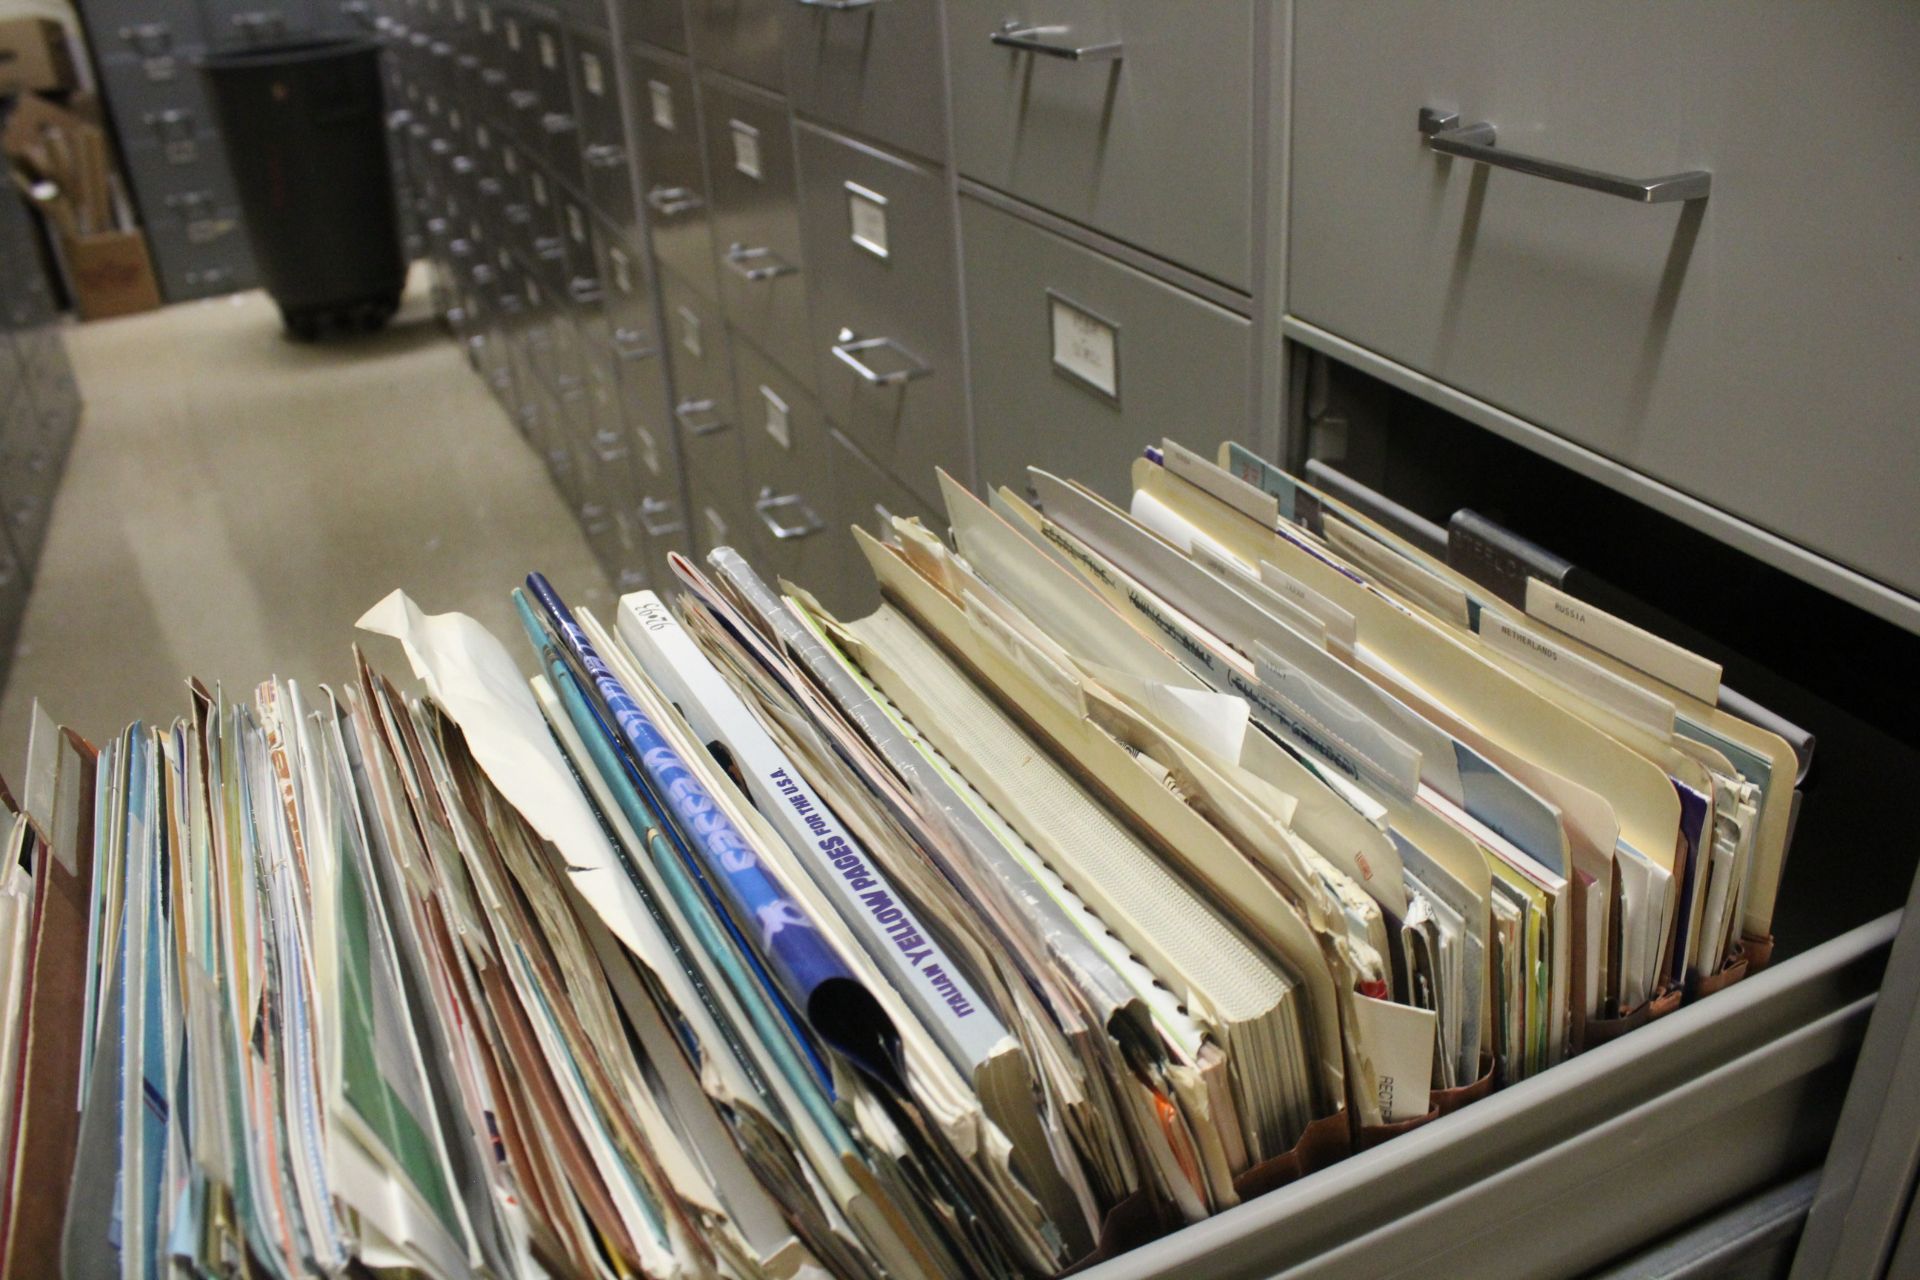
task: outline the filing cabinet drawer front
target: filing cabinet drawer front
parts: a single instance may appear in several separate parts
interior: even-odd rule
[[[846,547],[850,561],[860,556],[849,529],[857,525],[877,535],[890,532],[887,517],[918,518],[930,529],[940,533],[947,525],[937,505],[928,503],[868,459],[838,431],[831,431],[832,493],[829,536],[833,543]],[[871,574],[854,571],[841,574],[835,582],[821,584],[829,592],[821,597],[840,617],[864,616],[879,604],[879,593]]]
[[[785,16],[786,87],[796,113],[939,163],[946,158],[946,113],[940,45],[940,15],[936,0],[886,0],[861,8],[838,10],[825,6],[790,3]]]
[[[177,108],[193,112],[197,123],[211,123],[212,118],[202,76],[194,63],[206,51],[202,45],[171,45],[175,53],[158,57],[144,57],[131,53],[102,55],[98,61],[101,82],[115,122],[136,137],[147,115]]]
[[[696,469],[738,471],[740,431],[734,398],[733,372],[727,331],[715,305],[671,274],[661,275],[665,354],[670,363],[674,393],[675,435],[690,472]]]
[[[961,211],[978,485],[982,491],[1005,483],[1023,491],[1028,464],[1080,480],[1111,499],[1127,494],[1130,463],[1143,446],[1168,435],[1210,457],[1223,439],[1249,438],[1250,326],[1245,319],[991,207],[963,197]]]
[[[807,337],[808,305],[799,226],[794,153],[788,114],[783,105],[727,89],[708,79],[701,84],[705,139],[712,185],[712,213],[720,301],[730,324],[755,342],[803,385],[812,386],[814,362]]]
[[[792,0],[686,0],[691,53],[696,61],[776,93],[783,92],[781,33],[781,8]]]
[[[624,12],[625,33],[628,37],[661,48],[685,54],[689,47],[684,0],[626,0]]]
[[[582,163],[585,194],[600,212],[626,230],[637,225],[632,204],[629,167],[616,64],[610,39],[600,34],[578,29],[570,33],[572,94],[578,126],[578,146]]]
[[[147,227],[149,245],[156,268],[164,282],[180,286],[183,296],[200,296],[196,287],[200,282],[214,286],[206,292],[227,292],[254,278],[255,270],[237,210],[212,210],[189,219],[166,217],[152,220]],[[226,268],[231,277],[218,273],[219,268]]]
[[[737,342],[733,351],[740,440],[747,480],[746,493],[762,552],[771,573],[803,582],[831,583],[848,565],[837,547],[831,528],[831,446],[827,423],[813,397],[792,377],[747,342]]]
[[[804,194],[803,223],[810,282],[813,350],[820,400],[829,417],[874,458],[931,502],[939,499],[936,466],[969,480],[953,217],[944,174],[802,124],[796,131]]]
[[[305,0],[200,0],[204,30],[208,43],[217,48],[257,45],[313,34],[319,27],[317,6]]]
[[[737,466],[725,473],[687,472],[688,506],[691,513],[690,533],[696,556],[702,558],[716,547],[728,545],[757,564],[763,554],[762,541],[755,531],[757,524],[746,490],[744,477]]]
[[[614,351],[625,424],[632,439],[640,482],[650,491],[677,488],[679,469],[667,398],[667,381],[663,357],[655,351]]]
[[[170,72],[176,76],[196,75],[192,63],[182,56],[185,49],[205,47],[206,39],[200,9],[195,0],[140,0],[136,3],[109,5],[88,4],[84,6],[88,37],[97,58],[104,60],[121,55],[164,62],[173,58],[180,64]]]
[[[646,215],[653,249],[661,262],[712,298],[716,296],[714,249],[698,104],[691,69],[683,59],[648,50],[634,50],[629,61],[633,92],[632,136],[638,141]]]
[[[1920,418],[1920,376],[1908,349],[1920,323],[1920,257],[1910,252],[1920,192],[1920,89],[1908,69],[1920,32],[1920,12],[1706,4],[1663,9],[1631,24],[1543,5],[1479,19],[1455,5],[1399,3],[1390,19],[1311,0],[1296,7],[1288,308],[1296,315],[1909,593],[1920,592],[1911,514],[1920,503],[1920,469],[1912,464],[1912,424]],[[1415,130],[1423,106],[1494,126],[1494,147],[1633,177],[1710,170],[1711,191],[1705,201],[1644,206],[1536,176],[1433,155]],[[1817,129],[1756,129],[1754,121],[1818,119]],[[1774,75],[1780,49],[1793,49],[1795,76]],[[1835,82],[1874,86],[1874,92],[1832,93]],[[1846,139],[1847,164],[1831,162],[1834,138]]]
[[[603,301],[614,342],[624,349],[658,351],[660,346],[653,313],[653,282],[647,271],[646,259],[627,240],[602,228],[599,244],[601,261],[600,272]]]
[[[1187,6],[1175,22],[1158,0],[950,0],[946,10],[957,166],[962,173],[1244,291],[1251,282],[1253,4],[1246,0]],[[1090,49],[1119,45],[1117,58],[1076,60],[1006,47],[991,40],[1010,23],[1015,31],[1040,29],[1031,39],[1053,46]]]

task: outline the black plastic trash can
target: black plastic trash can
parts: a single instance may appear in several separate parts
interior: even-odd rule
[[[341,38],[284,43],[208,55],[201,64],[219,120],[256,264],[291,334],[308,341],[328,333],[372,331],[384,325],[398,307],[407,272],[399,238],[384,119],[378,45],[368,40]]]

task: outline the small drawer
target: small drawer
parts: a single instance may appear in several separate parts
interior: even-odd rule
[[[729,338],[723,322],[713,303],[669,273],[661,274],[665,348],[675,396],[672,412],[678,448],[690,471],[702,469],[731,474],[739,471],[738,429]]]
[[[742,474],[737,465],[731,471],[717,476],[691,471],[687,473],[687,502],[690,515],[690,535],[697,557],[702,558],[719,546],[731,547],[756,564],[760,563],[762,538],[756,532],[758,525]]]
[[[947,120],[941,54],[940,14],[936,0],[883,0],[853,8],[791,0],[785,15],[784,47],[787,91],[796,114],[876,141],[942,164],[947,154]]]
[[[215,122],[206,111],[177,105],[159,107],[120,122],[125,158],[136,187],[158,175],[186,173],[197,175],[187,181],[210,183],[214,175],[226,173],[224,155]]]
[[[620,101],[618,71],[611,42],[604,36],[575,31],[572,38],[573,92],[579,118],[579,150],[586,196],[595,209],[618,227],[623,235],[638,237],[641,225],[634,204],[632,185],[632,158],[628,150],[624,117]]]
[[[1920,418],[1920,372],[1909,351],[1920,322],[1920,255],[1912,252],[1920,186],[1920,117],[1909,89],[1920,11],[1907,6],[1839,13],[1784,4],[1666,6],[1624,26],[1598,11],[1543,9],[1515,22],[1432,2],[1396,5],[1389,38],[1360,38],[1355,8],[1313,0],[1296,6],[1289,218],[1294,252],[1286,275],[1290,313],[1666,485],[1912,595],[1920,590],[1912,514],[1920,503],[1912,424]],[[1596,173],[1646,181],[1664,175],[1706,175],[1660,186],[1658,204],[1587,188]],[[1754,121],[1819,120],[1817,129],[1756,129]],[[1800,74],[1776,75],[1784,49]],[[1833,163],[1834,139],[1844,139],[1846,164]]]
[[[104,54],[97,60],[101,83],[115,124],[129,130],[151,114],[177,107],[193,112],[197,121],[211,121],[204,82],[195,64],[205,47],[197,45],[182,45],[174,53],[146,58],[132,52]]]
[[[1241,290],[1251,288],[1253,5],[1250,0],[1224,0],[1184,9],[1174,22],[1161,0],[950,0],[946,8],[956,164],[961,173]]]
[[[216,49],[268,44],[311,34],[317,30],[317,11],[305,0],[200,0],[206,40]]]
[[[783,92],[781,33],[781,8],[793,0],[687,0],[688,30],[692,56],[701,66],[713,68],[776,93]]]
[[[667,384],[664,357],[656,351],[613,348],[623,419],[633,442],[637,473],[645,484],[654,488],[677,484],[680,471],[667,398]]]
[[[1023,490],[1028,464],[1080,480],[1110,499],[1129,491],[1129,467],[1143,446],[1169,435],[1210,457],[1222,440],[1249,438],[1250,327],[1247,320],[1105,256],[972,199],[961,199],[961,213],[978,487],[983,491],[1004,484]]]
[[[198,281],[207,270],[224,267],[230,270],[235,281],[254,279],[255,273],[251,252],[238,211],[231,208],[212,208],[149,220],[146,231],[155,266],[162,279],[186,285],[189,273]],[[240,286],[236,283],[221,293]]]
[[[730,325],[750,338],[803,385],[810,386],[815,374],[807,333],[809,315],[800,236],[794,154],[789,116],[783,104],[703,80],[701,86],[720,299]]]
[[[836,551],[828,518],[833,514],[828,426],[818,404],[805,388],[749,342],[734,343],[735,393],[740,412],[739,433],[750,503],[769,577],[784,576],[800,583],[832,582],[845,560]]]
[[[629,56],[634,112],[632,135],[640,149],[646,219],[654,252],[661,262],[710,297],[717,297],[713,236],[708,205],[705,160],[701,140],[700,116],[691,69],[682,58],[637,48]]]
[[[819,399],[829,418],[893,474],[931,503],[940,497],[934,468],[944,467],[966,482],[970,478],[952,205],[943,173],[803,124],[795,130],[804,194],[802,217],[811,290],[812,339]]]
[[[606,310],[612,342],[621,349],[658,351],[660,345],[655,327],[653,285],[644,256],[604,223],[600,225],[598,243],[602,305]]]
[[[683,0],[625,0],[625,33],[628,37],[661,48],[685,54],[689,49],[687,23]]]
[[[90,5],[87,17],[88,36],[97,57],[103,61],[120,56],[156,60],[163,64],[156,69],[161,78],[196,76],[190,55],[204,49],[206,38],[199,7],[194,0],[143,0],[137,5],[127,5],[117,21],[109,15],[95,13]],[[176,61],[178,66],[165,67],[167,61]]]

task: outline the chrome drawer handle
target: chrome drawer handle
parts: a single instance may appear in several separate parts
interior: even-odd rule
[[[535,91],[524,89],[510,91],[509,102],[517,110],[527,110],[538,104],[539,96]]]
[[[751,282],[761,282],[797,272],[798,268],[782,260],[770,249],[762,247],[748,247],[735,242],[728,250],[725,256],[728,267],[738,275]]]
[[[678,518],[674,518],[675,504],[668,500],[643,496],[639,510],[640,524],[649,537],[663,537],[681,532],[684,526]],[[669,519],[659,519],[664,513]]]
[[[670,217],[701,207],[702,201],[700,197],[687,188],[678,186],[656,186],[647,191],[646,202],[653,210],[664,217]]]
[[[727,422],[716,414],[716,402],[711,399],[683,400],[674,409],[675,417],[682,427],[695,436],[711,435],[727,428]]]
[[[764,488],[755,503],[755,510],[768,530],[776,540],[784,541],[797,540],[820,531],[825,525],[805,502],[803,496],[797,493],[777,495],[769,488]],[[800,518],[790,523],[782,523],[779,514],[797,510]]]
[[[572,117],[564,113],[556,112],[545,113],[542,119],[542,127],[547,134],[556,136],[573,131],[576,127],[576,122]]]
[[[587,165],[594,168],[609,169],[617,167],[625,163],[626,153],[624,148],[613,144],[597,143],[584,148],[582,155]]]
[[[877,0],[795,0],[800,6],[836,12],[849,11],[873,7]]]
[[[483,67],[481,71],[481,77],[486,86],[496,88],[507,82],[508,77],[506,72],[497,68]]]
[[[633,362],[654,357],[658,354],[658,348],[648,342],[645,334],[632,328],[617,326],[612,333],[612,343],[617,357],[624,361]]]
[[[575,277],[568,282],[568,292],[575,302],[582,305],[589,305],[600,302],[603,296],[600,281],[589,277]]]
[[[855,340],[850,332],[842,329],[839,341],[830,347],[832,355],[852,370],[864,381],[871,385],[882,386],[901,385],[933,373],[933,368],[896,341],[885,337]],[[860,357],[863,353],[881,350],[895,352],[904,362],[901,368],[878,371]]]
[[[1121,40],[1085,45],[1057,42],[1043,37],[1064,37],[1070,35],[1071,28],[1063,25],[1032,25],[1010,19],[989,36],[994,44],[1014,49],[1071,61],[1116,61],[1122,58],[1123,46]]]
[[[1651,178],[1632,178],[1495,148],[1495,127],[1488,123],[1460,126],[1458,114],[1427,107],[1419,111],[1418,128],[1432,151],[1642,203],[1652,204],[1704,200],[1710,195],[1711,172],[1696,170]]]

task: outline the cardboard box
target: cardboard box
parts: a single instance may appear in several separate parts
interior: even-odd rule
[[[161,300],[144,233],[136,229],[79,236],[62,236],[60,241],[77,311],[83,320],[94,320],[152,310],[160,306]]]
[[[59,22],[48,18],[30,17],[0,20],[0,95],[13,95],[29,90],[48,92],[64,91],[77,87],[78,80],[65,29]]]

